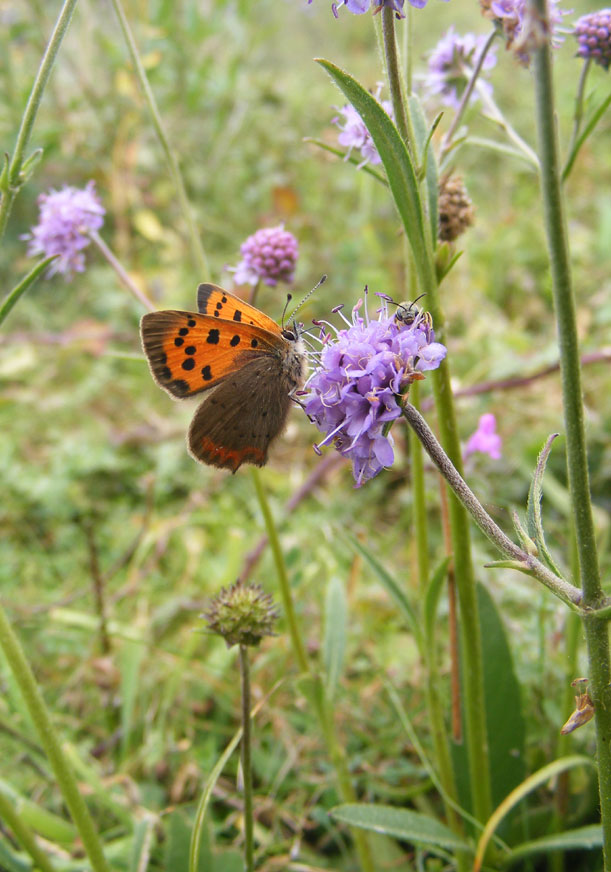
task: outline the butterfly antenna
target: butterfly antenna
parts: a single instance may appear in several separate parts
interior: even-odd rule
[[[281,321],[282,327],[284,327],[285,321],[285,317],[286,311],[290,302],[292,299],[292,295],[291,293],[287,293],[286,301],[285,304],[282,315]]]
[[[325,273],[318,282],[305,296],[299,303],[291,312],[287,320],[290,322],[296,314],[303,306],[310,297],[327,279],[327,275]],[[283,317],[283,324],[284,322],[284,315]],[[288,299],[287,304],[288,306]],[[286,306],[285,311],[286,313]]]

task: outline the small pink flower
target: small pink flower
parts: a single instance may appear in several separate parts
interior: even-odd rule
[[[477,429],[470,437],[466,445],[463,456],[467,457],[474,452],[480,452],[488,454],[492,459],[500,459],[501,455],[501,447],[502,441],[500,435],[496,433],[496,419],[494,414],[490,413],[486,413],[480,417]]]

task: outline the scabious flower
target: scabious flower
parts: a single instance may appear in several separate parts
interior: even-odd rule
[[[496,431],[496,419],[493,413],[486,413],[480,417],[477,429],[469,438],[465,447],[464,456],[467,457],[473,453],[478,452],[486,453],[493,459],[500,459],[502,441],[500,436]]]
[[[332,120],[341,129],[338,138],[338,144],[347,149],[346,159],[348,159],[353,149],[358,149],[361,153],[363,159],[359,165],[359,168],[368,163],[374,164],[381,164],[381,159],[368,130],[358,111],[351,104],[347,104],[338,110],[343,118],[336,117]],[[380,104],[390,118],[394,118],[391,101],[381,101]],[[378,100],[381,86],[379,86],[374,95]]]
[[[574,35],[578,42],[578,48],[577,55],[587,60],[591,60],[608,70],[611,63],[611,9],[604,9],[582,16],[575,25]]]
[[[280,280],[290,284],[293,279],[298,257],[298,242],[294,235],[284,229],[283,224],[276,227],[260,229],[246,239],[240,249],[243,259],[236,267],[230,268],[234,273],[235,282],[239,285],[248,283],[254,286],[261,280],[268,286],[276,286]]]
[[[95,191],[95,183],[91,181],[82,189],[68,186],[42,194],[38,197],[39,211],[39,221],[23,239],[29,240],[28,251],[29,256],[42,255],[46,257],[53,255],[60,255],[50,265],[48,275],[63,273],[69,280],[74,272],[84,272],[84,249],[89,245],[91,240],[87,233],[91,230],[99,230],[103,224],[105,211]]]
[[[534,18],[529,10],[527,0],[479,0],[483,14],[494,21],[503,31],[505,37],[507,49],[512,49],[520,61],[526,66],[529,62],[531,52],[543,41],[549,38],[552,46],[557,47],[564,39],[560,34],[559,30],[563,16],[568,13],[559,9],[559,0],[549,0],[548,7],[549,31],[543,21]]]
[[[405,0],[339,0],[339,2],[332,2],[331,7],[334,15],[337,19],[339,8],[346,7],[352,14],[361,15],[365,13],[371,8],[374,14],[379,13],[383,7],[390,7],[395,13],[397,18],[405,18],[404,10]],[[411,6],[421,9],[426,6],[427,0],[408,0]],[[313,0],[308,0],[309,5]]]
[[[223,637],[228,647],[238,644],[248,646],[257,646],[263,637],[274,635],[273,628],[278,616],[278,611],[271,596],[263,591],[260,585],[249,582],[238,581],[227,588],[223,588],[210,602],[206,611],[203,615],[210,631]]]
[[[402,321],[390,315],[384,302],[376,320],[369,320],[366,310],[364,319],[359,313],[361,302],[353,309],[351,322],[344,318],[348,327],[323,335],[323,346],[316,370],[308,381],[305,402],[305,411],[325,436],[318,447],[333,442],[337,450],[352,461],[353,473],[357,487],[394,462],[393,439],[388,431],[390,423],[401,415],[401,401],[412,382],[423,378],[422,372],[437,368],[446,355],[446,348],[435,340],[428,313],[418,312],[415,318]]]
[[[472,74],[488,38],[487,36],[468,33],[460,36],[452,25],[430,54],[428,62],[428,73],[425,80],[425,89],[432,94],[439,94],[444,104],[457,108],[464,90]],[[487,53],[482,66],[482,72],[492,69],[496,63],[496,46],[492,46]],[[491,85],[479,78],[480,87],[491,93],[492,89]],[[474,89],[470,99],[472,101],[478,97]]]

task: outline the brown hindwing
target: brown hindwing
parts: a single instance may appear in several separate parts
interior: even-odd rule
[[[187,439],[190,453],[199,461],[235,472],[243,462],[261,466],[266,463],[270,444],[283,430],[291,403],[281,358],[266,355],[248,362],[241,370],[225,379],[199,406],[190,426]]]

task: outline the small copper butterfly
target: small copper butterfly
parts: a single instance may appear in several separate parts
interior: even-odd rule
[[[269,445],[284,428],[294,393],[303,385],[306,372],[305,348],[296,324],[290,329],[279,325],[259,310],[213,283],[199,284],[197,295],[198,313],[170,310],[148,313],[141,320],[142,344],[155,382],[173,397],[182,399],[204,392],[209,392],[197,409],[188,431],[187,442],[190,453],[198,461],[235,472],[243,462],[261,466],[267,462]]]

